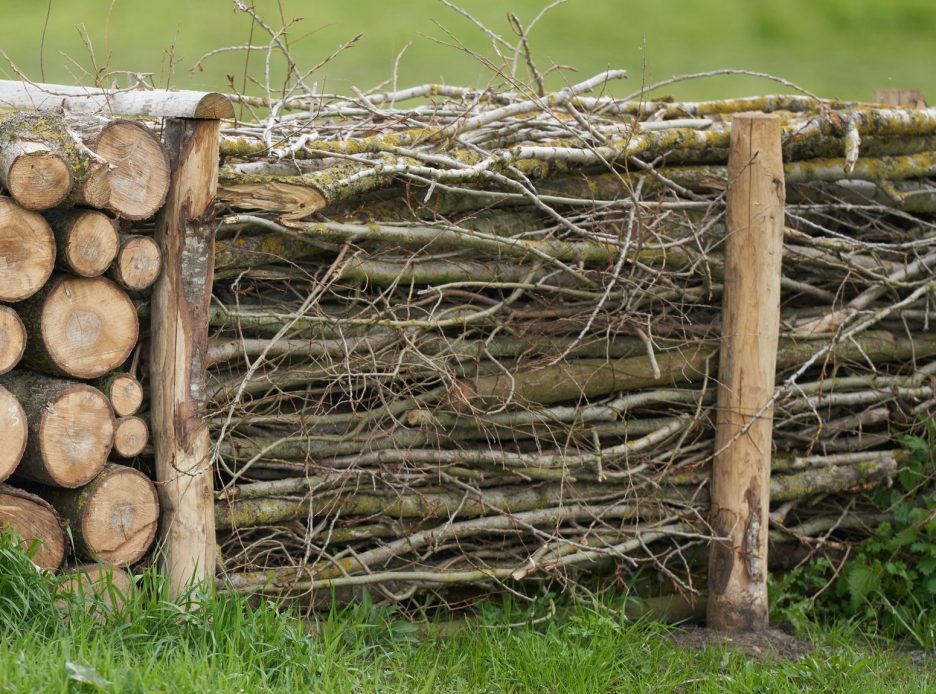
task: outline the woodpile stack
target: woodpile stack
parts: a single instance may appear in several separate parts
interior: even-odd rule
[[[149,457],[177,535],[166,542],[173,586],[212,563],[209,469],[214,470],[221,586],[309,600],[350,599],[366,587],[388,602],[434,594],[446,599],[498,590],[574,584],[603,573],[623,581],[647,567],[690,598],[705,591],[705,553],[716,533],[709,522],[724,291],[728,138],[735,115],[752,109],[777,114],[782,127],[786,206],[776,389],[764,412],[774,414],[769,522],[774,562],[849,543],[886,519],[864,493],[889,483],[908,462],[900,437],[921,435],[936,403],[936,333],[931,329],[936,261],[936,109],[841,102],[799,94],[692,103],[606,95],[622,71],[610,71],[550,94],[538,87],[480,91],[441,84],[344,98],[304,92],[301,84],[280,100],[239,98],[248,117],[222,131],[217,197],[194,180],[213,168],[218,121],[197,127],[181,118],[165,131],[174,182],[153,241],[147,221],[164,202],[170,179],[167,151],[141,122],[80,116],[18,114],[0,120],[0,431],[0,522],[37,546],[36,563],[56,569],[70,552],[76,587],[97,584],[87,561],[127,566],[151,548],[160,512]],[[139,314],[170,330],[154,331],[151,374],[141,359]],[[146,294],[165,264],[160,249],[173,258],[149,304]],[[200,406],[206,400],[213,445],[210,453]]]
[[[225,586],[315,599],[348,598],[365,586],[389,602],[460,585],[480,592],[577,581],[599,568],[624,579],[648,566],[687,596],[704,592],[704,550],[713,535],[708,519],[722,292],[727,148],[733,114],[756,109],[781,117],[787,203],[771,483],[771,538],[777,547],[810,551],[859,537],[881,520],[862,493],[891,481],[906,460],[898,436],[919,433],[935,406],[936,334],[932,329],[936,256],[936,110],[841,102],[800,95],[690,103],[604,96],[621,73],[615,70],[556,92],[479,90],[438,85],[344,97],[294,93],[279,101],[240,100],[257,118],[223,134],[219,197],[225,212],[219,227],[208,356],[218,484],[216,513]],[[776,562],[794,553],[773,551]]]
[[[17,533],[32,550],[34,562],[46,569],[58,569],[65,561],[76,562],[75,586],[94,579],[100,562],[118,567],[138,562],[153,544],[159,513],[155,487],[146,474],[129,465],[147,446],[148,433],[143,388],[138,377],[140,328],[137,303],[159,276],[161,260],[158,247],[136,222],[151,218],[164,202],[169,184],[169,161],[159,138],[142,123],[122,119],[42,113],[19,113],[0,117],[0,389],[0,525]]]

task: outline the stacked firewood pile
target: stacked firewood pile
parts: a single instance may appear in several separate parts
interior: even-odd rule
[[[936,403],[936,332],[932,329],[936,248],[936,110],[837,102],[802,94],[694,103],[600,96],[621,73],[609,72],[554,93],[481,91],[436,85],[343,98],[294,93],[281,101],[241,99],[254,118],[223,134],[219,225],[208,359],[218,484],[217,518],[225,584],[239,590],[345,600],[365,586],[387,601],[457,586],[514,590],[522,581],[564,585],[600,568],[625,578],[649,566],[686,595],[703,591],[707,523],[722,285],[727,146],[733,112],[770,111],[782,118],[787,201],[771,495],[773,559],[859,537],[881,519],[862,500],[862,492],[890,481],[904,458],[896,435],[917,433]]]
[[[34,561],[43,568],[58,569],[69,556],[69,562],[101,562],[118,566],[131,564],[145,555],[154,539],[158,517],[157,491],[147,475],[129,464],[147,447],[148,424],[139,413],[144,397],[140,374],[138,304],[161,271],[160,250],[143,225],[161,206],[169,187],[169,160],[156,134],[132,120],[27,113],[0,116],[0,331],[0,481],[10,481],[0,486],[0,522],[32,545]]]

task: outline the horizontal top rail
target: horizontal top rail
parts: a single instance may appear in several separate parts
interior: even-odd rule
[[[64,110],[71,113],[209,119],[233,118],[233,106],[224,94],[209,92],[131,89],[105,89],[90,87],[59,85],[10,80],[0,80],[0,108],[27,109],[45,111]]]

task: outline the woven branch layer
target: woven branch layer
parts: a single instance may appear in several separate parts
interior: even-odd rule
[[[224,135],[210,365],[224,587],[291,595],[307,600],[349,599],[365,588],[388,601],[451,593],[452,586],[468,586],[474,594],[532,584],[571,585],[600,570],[628,577],[649,564],[677,590],[692,597],[705,589],[698,556],[712,534],[706,521],[723,267],[725,163],[732,114],[749,108],[775,112],[782,118],[788,192],[772,482],[772,534],[777,547],[818,548],[831,531],[840,542],[859,538],[883,517],[863,493],[892,479],[905,459],[895,435],[918,433],[936,404],[936,334],[933,330],[936,248],[936,112],[777,95],[707,103],[625,102],[590,95],[621,75],[613,71],[547,96],[436,87],[354,97],[292,97]]]

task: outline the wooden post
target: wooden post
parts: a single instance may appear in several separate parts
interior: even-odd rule
[[[727,232],[714,464],[711,493],[711,526],[717,539],[711,544],[707,615],[709,627],[725,630],[758,630],[767,627],[767,537],[773,408],[767,406],[773,394],[779,333],[780,284],[785,190],[782,163],[780,122],[775,115],[750,113],[733,116],[728,169]]]
[[[220,121],[173,118],[166,121],[164,137],[169,154],[172,174],[166,204],[156,218],[155,237],[164,258],[163,271],[153,289],[150,361],[151,421],[156,460],[156,476],[162,513],[160,533],[171,594],[177,595],[191,584],[213,579],[215,568],[215,537],[210,440],[204,414],[208,311],[213,277],[214,235],[213,220],[207,219],[216,192],[219,156]]]
[[[878,89],[874,91],[873,101],[878,104],[908,108],[926,108],[927,106],[924,93],[920,90],[913,89],[909,90],[895,89]]]

